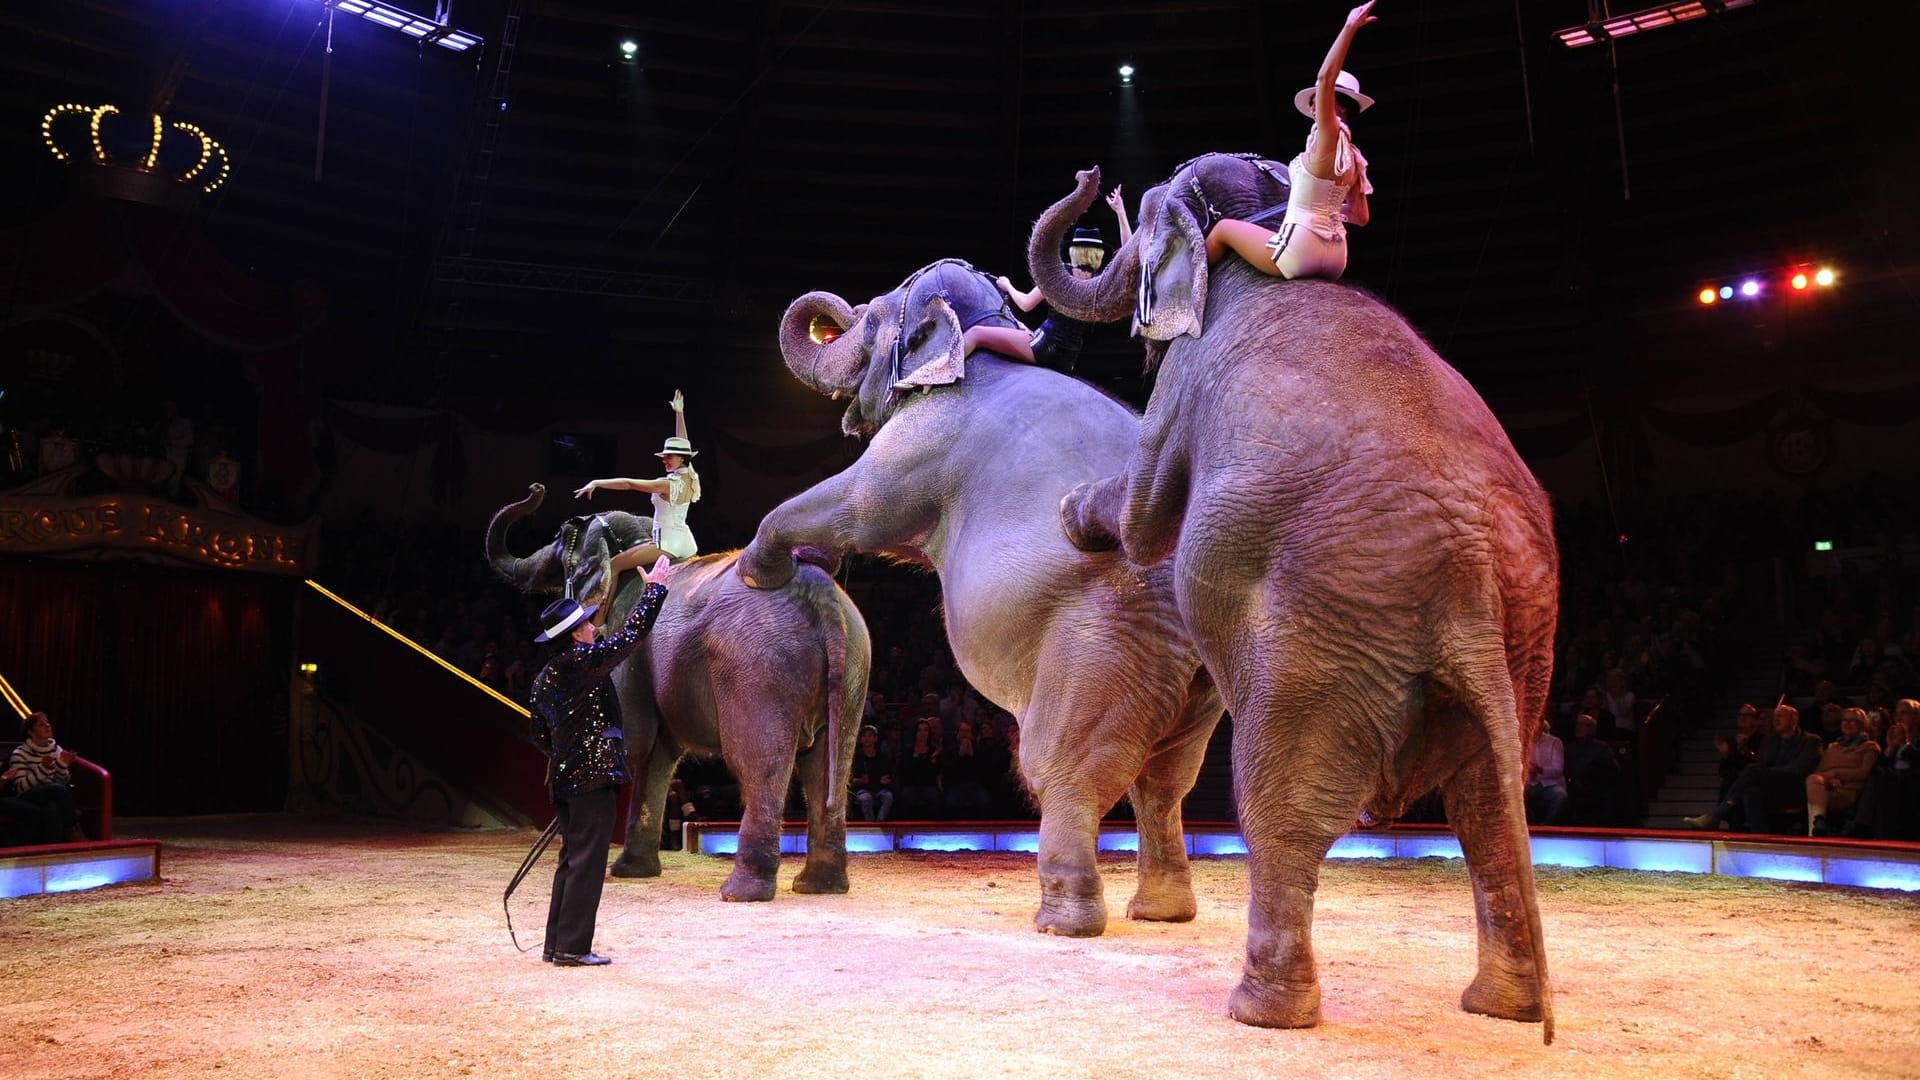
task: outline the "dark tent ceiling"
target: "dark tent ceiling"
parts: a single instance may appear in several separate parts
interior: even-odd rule
[[[35,219],[60,201],[68,176],[39,143],[38,116],[61,101],[142,106],[158,87],[172,92],[167,115],[203,125],[233,153],[233,179],[198,211],[233,260],[272,281],[316,280],[333,296],[331,392],[409,401],[433,397],[600,408],[611,392],[728,391],[740,410],[784,409],[805,396],[779,368],[771,332],[786,300],[817,287],[864,299],[936,257],[957,256],[1021,280],[1026,225],[1092,163],[1136,198],[1180,160],[1210,149],[1293,154],[1306,125],[1291,109],[1346,10],[1342,3],[824,0],[675,4],[574,0],[464,0],[453,21],[488,38],[478,57],[418,46],[394,31],[342,14],[334,29],[323,180],[314,179],[325,32],[318,0],[85,0],[6,8],[0,134],[14,180],[6,224]],[[1838,365],[1865,370],[1901,364],[1915,319],[1912,211],[1902,183],[1915,166],[1907,63],[1894,53],[1915,39],[1913,4],[1829,5],[1777,0],[1620,40],[1617,47],[1631,198],[1625,198],[1605,48],[1564,49],[1550,32],[1585,19],[1583,0],[1388,0],[1349,60],[1378,104],[1357,127],[1377,184],[1373,224],[1356,234],[1350,276],[1399,306],[1497,404],[1542,402],[1600,384],[1666,394],[1737,380],[1792,384]],[[1831,259],[1845,287],[1814,302],[1701,309],[1691,298],[1703,280]],[[1114,328],[1090,345],[1093,376],[1139,401],[1136,347]],[[1123,60],[1139,70],[1130,87],[1114,74]]]

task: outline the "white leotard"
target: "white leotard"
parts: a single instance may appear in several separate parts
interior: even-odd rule
[[[687,510],[692,500],[694,482],[688,475],[690,470],[682,469],[668,475],[669,491],[665,496],[657,494],[651,496],[653,515],[653,543],[676,561],[692,557],[698,550],[694,537],[686,523]]]

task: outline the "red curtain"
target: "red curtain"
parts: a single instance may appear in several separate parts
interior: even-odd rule
[[[116,815],[168,815],[277,810],[285,805],[290,606],[298,582],[255,575],[183,572],[129,564],[0,560],[0,670],[32,707],[50,713],[59,743],[108,769],[114,775]]]

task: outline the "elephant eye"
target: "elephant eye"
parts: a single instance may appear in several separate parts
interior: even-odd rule
[[[908,347],[909,351],[917,350],[923,345],[933,333],[934,327],[932,323],[922,323],[914,329],[908,340]]]
[[[816,344],[823,345],[831,343],[844,333],[844,329],[827,316],[816,314],[809,322],[808,337]]]

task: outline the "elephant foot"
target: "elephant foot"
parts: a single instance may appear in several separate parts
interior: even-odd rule
[[[1062,497],[1059,509],[1062,526],[1071,543],[1082,552],[1095,553],[1111,551],[1120,546],[1119,538],[1090,512],[1090,498],[1094,484],[1082,482]]]
[[[1317,980],[1302,984],[1264,983],[1244,976],[1229,997],[1229,1011],[1234,1020],[1253,1026],[1276,1028],[1302,1028],[1316,1026],[1320,1023],[1320,991]]]
[[[1086,898],[1067,898],[1043,897],[1042,904],[1034,919],[1036,931],[1044,933],[1073,937],[1089,937],[1102,935],[1106,927],[1107,913],[1104,901],[1098,897]]]
[[[620,878],[649,878],[662,876],[662,868],[657,852],[643,853],[624,851],[611,868],[611,875]]]
[[[803,894],[844,894],[849,892],[850,886],[845,864],[839,865],[805,866],[792,884],[792,891]]]
[[[722,900],[733,902],[763,902],[775,899],[777,880],[772,876],[762,876],[737,865],[721,889]]]
[[[1197,905],[1190,886],[1182,887],[1169,886],[1157,888],[1142,887],[1130,900],[1127,909],[1127,918],[1138,921],[1191,922],[1197,915]]]
[[[1491,972],[1483,970],[1461,995],[1461,1007],[1464,1011],[1519,1022],[1542,1022],[1545,1018],[1545,1010],[1536,980],[1503,972]]]

